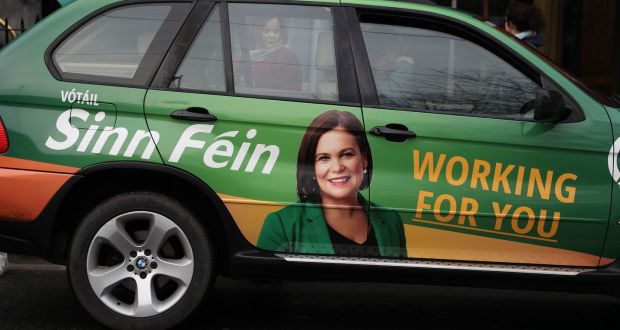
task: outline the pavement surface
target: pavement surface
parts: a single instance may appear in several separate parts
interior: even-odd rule
[[[307,282],[260,283],[219,278],[213,290],[195,315],[179,328],[184,329],[316,329],[320,328],[341,329],[424,329],[428,328],[441,329],[604,329],[617,328],[620,299],[601,295],[434,286],[363,283]],[[35,258],[11,255],[9,271],[0,280],[0,329],[104,329],[83,310],[70,290],[64,267],[50,264]]]

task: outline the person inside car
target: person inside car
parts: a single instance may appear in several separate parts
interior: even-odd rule
[[[368,54],[377,90],[384,104],[396,106],[409,107],[411,100],[404,96],[411,94],[415,89],[415,61],[411,55],[412,41],[400,36],[399,30],[384,27],[380,25],[376,25],[365,32],[364,36],[369,44],[379,45],[368,50]]]
[[[259,36],[256,49],[250,51],[251,69],[252,73],[253,87],[260,88],[285,90],[300,91],[302,83],[302,76],[298,58],[294,51],[286,46],[287,30],[281,18],[271,17],[258,24],[262,26],[258,32]]]
[[[533,48],[537,49],[544,46],[544,38],[541,32],[544,27],[544,18],[542,13],[539,8],[532,4],[527,4],[517,1],[513,1],[507,9],[505,23],[505,30],[529,45]]]

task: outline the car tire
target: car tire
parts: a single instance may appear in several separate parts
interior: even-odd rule
[[[161,194],[146,192],[133,192],[116,196],[96,206],[84,219],[75,232],[69,252],[68,271],[71,287],[83,307],[96,319],[109,327],[123,329],[165,329],[180,323],[196,309],[211,286],[215,275],[212,248],[207,233],[194,214],[179,202]]]

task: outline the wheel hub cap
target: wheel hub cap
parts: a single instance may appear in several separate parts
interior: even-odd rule
[[[140,270],[144,270],[149,267],[148,266],[149,262],[147,258],[143,257],[140,257],[136,259],[135,264],[136,268],[137,268]]]

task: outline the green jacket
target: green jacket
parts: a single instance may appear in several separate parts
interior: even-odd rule
[[[272,251],[318,254],[335,254],[321,206],[316,204],[306,203],[301,203],[288,206],[267,216],[258,239],[257,247]],[[407,257],[405,236],[402,222],[398,213],[391,210],[384,209],[372,203],[368,203],[365,199],[359,198],[365,208],[370,206],[369,219],[371,225],[374,230],[381,256],[388,257]]]

